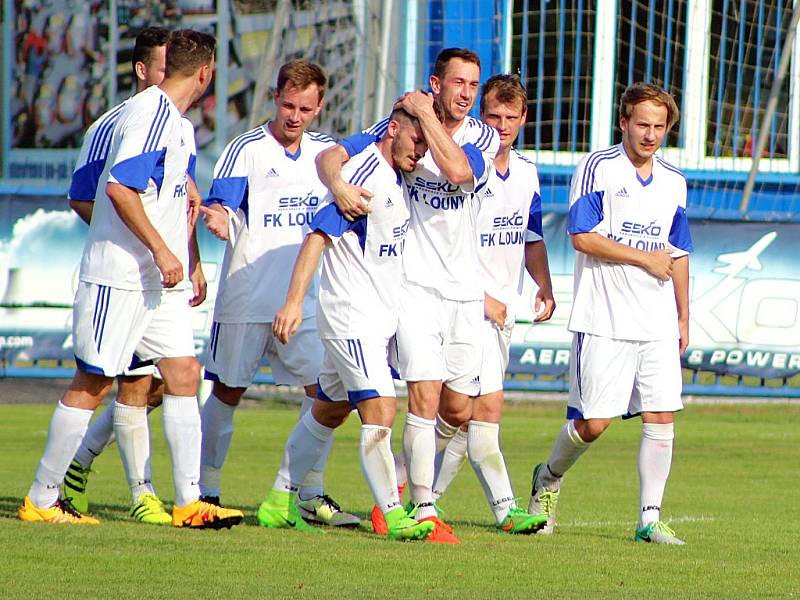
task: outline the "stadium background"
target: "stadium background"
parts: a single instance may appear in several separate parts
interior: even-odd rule
[[[529,301],[519,317],[508,383],[509,388],[565,390],[570,337],[566,330],[572,287],[572,251],[564,232],[570,171],[583,154],[619,141],[615,104],[626,84],[642,80],[660,83],[675,94],[683,116],[662,154],[685,171],[689,186],[689,209],[697,250],[692,260],[690,349],[684,358],[686,393],[800,396],[800,272],[794,264],[800,248],[800,143],[800,52],[791,0],[663,0],[437,1],[191,0],[153,1],[3,0],[0,219],[0,376],[68,376],[71,372],[70,309],[86,227],[66,209],[65,193],[83,131],[100,113],[129,94],[133,80],[129,61],[135,34],[148,24],[204,29],[218,36],[218,66],[213,89],[188,113],[197,130],[199,188],[207,190],[214,161],[230,138],[270,117],[270,88],[279,66],[289,58],[303,56],[323,63],[332,81],[317,129],[338,137],[356,131],[383,116],[401,92],[425,85],[434,57],[443,46],[468,46],[480,52],[485,78],[496,72],[519,72],[529,91],[528,122],[517,143],[540,167],[547,239],[558,307],[554,320],[532,327],[533,310]],[[200,226],[201,246],[211,299],[193,317],[198,351],[205,347],[223,247]],[[270,381],[267,365],[258,378]],[[524,297],[534,296],[529,283]]]

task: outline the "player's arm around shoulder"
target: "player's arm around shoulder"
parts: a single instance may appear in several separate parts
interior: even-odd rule
[[[369,202],[372,197],[372,193],[361,187],[353,185],[345,181],[341,175],[342,167],[350,160],[351,156],[344,145],[337,143],[319,154],[316,160],[317,172],[321,182],[329,189],[334,201],[347,219],[353,220],[367,214],[370,210]]]
[[[317,270],[322,253],[329,240],[327,235],[320,231],[312,231],[304,239],[294,265],[285,303],[276,313],[272,323],[273,332],[280,342],[284,344],[288,343],[289,339],[299,328],[302,321],[302,310],[303,300]]]
[[[454,141],[452,137],[445,129],[435,111],[433,95],[419,90],[408,93],[401,97],[395,104],[394,108],[401,108],[418,119],[429,150],[434,161],[449,182],[458,186],[471,186],[473,179],[473,171],[465,151]]]

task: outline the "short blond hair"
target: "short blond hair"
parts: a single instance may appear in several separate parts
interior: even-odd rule
[[[526,91],[519,77],[513,74],[501,74],[490,77],[484,84],[481,91],[480,110],[481,114],[485,113],[488,94],[494,93],[495,100],[503,104],[511,104],[520,103],[522,112],[526,112],[528,99]]]
[[[288,62],[281,66],[278,74],[276,91],[278,95],[289,85],[300,90],[305,90],[313,84],[317,85],[320,100],[323,99],[327,83],[327,78],[323,69],[317,64],[301,59],[296,59]]]
[[[640,82],[630,85],[624,92],[620,100],[619,115],[620,120],[629,120],[636,105],[648,101],[663,106],[667,109],[667,129],[670,130],[679,119],[679,109],[673,97],[669,92],[654,84]]]

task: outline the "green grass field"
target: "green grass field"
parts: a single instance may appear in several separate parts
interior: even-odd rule
[[[241,408],[236,415],[236,433],[223,477],[224,501],[247,512],[246,523],[229,531],[190,531],[133,524],[126,517],[128,496],[115,446],[97,460],[90,484],[96,515],[105,521],[98,528],[23,524],[16,519],[16,510],[29,485],[44,443],[52,405],[0,405],[0,451],[3,465],[0,498],[0,596],[7,598],[400,598],[530,598],[534,597],[739,598],[800,596],[798,493],[800,489],[800,405],[691,406],[679,416],[672,474],[665,501],[665,517],[688,543],[683,547],[659,547],[631,542],[638,501],[636,463],[639,423],[616,423],[566,478],[559,507],[559,526],[554,536],[512,537],[495,534],[492,516],[471,468],[467,463],[441,503],[463,543],[457,546],[391,543],[372,534],[367,523],[361,531],[329,531],[323,535],[268,530],[255,526],[254,511],[274,479],[284,441],[296,417],[296,407],[269,403]],[[527,503],[531,466],[546,457],[563,417],[563,406],[549,403],[509,406],[503,426],[503,445],[517,494]],[[358,421],[354,417],[338,432],[327,474],[327,491],[347,509],[366,516],[373,505],[358,464]],[[164,500],[172,498],[169,463],[157,412],[152,417],[155,484]]]

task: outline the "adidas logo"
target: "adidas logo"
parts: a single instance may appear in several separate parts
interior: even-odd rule
[[[485,197],[483,198],[489,198],[494,197],[494,195],[491,190],[487,187],[484,192],[483,196]]]
[[[392,201],[391,198],[387,198],[385,205],[385,207],[389,208],[394,206]]]
[[[625,187],[624,187],[618,191],[615,195],[615,197],[622,197],[627,198],[630,196],[629,195]]]
[[[278,177],[279,175],[275,170],[274,168],[270,168],[268,172],[266,173],[266,177]]]
[[[479,375],[472,379],[470,383],[475,385],[479,385],[480,383],[480,379]]]

